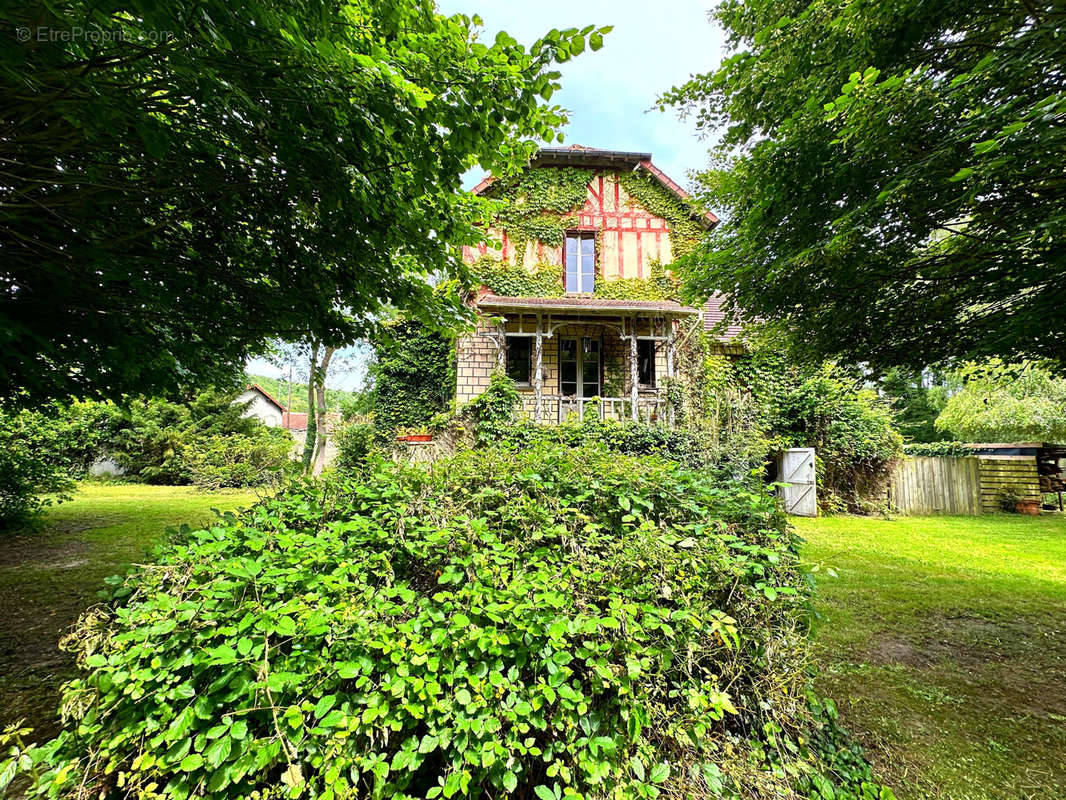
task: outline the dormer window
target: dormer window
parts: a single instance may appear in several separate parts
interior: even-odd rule
[[[567,233],[565,241],[565,288],[567,293],[590,293],[594,292],[595,276],[595,233]]]

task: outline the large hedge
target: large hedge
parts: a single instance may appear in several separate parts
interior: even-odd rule
[[[376,356],[369,369],[374,385],[374,423],[381,435],[385,436],[400,428],[421,426],[446,408],[454,397],[455,383],[453,345],[448,337],[429,328],[419,321],[401,317],[384,327],[382,336],[372,342]]]
[[[373,462],[354,477],[305,484],[202,530],[186,531],[160,552],[157,564],[134,573],[117,587],[122,599],[84,619],[73,637],[82,674],[64,693],[66,732],[32,756],[39,771],[34,793],[60,798],[117,797],[494,798],[891,797],[871,780],[867,766],[807,695],[806,602],[792,538],[772,499],[653,457],[629,457],[597,448],[539,447],[520,453],[473,449],[430,467]]]

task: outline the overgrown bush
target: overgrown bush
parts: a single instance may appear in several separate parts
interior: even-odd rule
[[[787,343],[770,330],[754,332],[744,355],[723,369],[722,382],[747,389],[757,410],[753,424],[762,432],[768,453],[794,447],[815,447],[819,489],[819,502],[823,510],[868,513],[883,508],[893,463],[902,455],[902,438],[896,429],[891,407],[874,392],[863,388],[862,372],[849,370],[834,364],[809,365],[792,362],[787,354]]]
[[[369,367],[374,383],[374,422],[380,439],[389,438],[398,428],[424,425],[433,417],[447,408],[454,396],[455,385],[452,343],[448,338],[415,320],[400,318],[386,326],[384,335],[373,342],[376,358]]]
[[[290,456],[293,449],[293,440],[286,430],[262,426],[247,434],[215,435],[201,435],[192,439],[184,449],[191,482],[205,489],[237,488],[278,485],[285,476],[285,467],[292,462]]]
[[[65,499],[74,487],[68,463],[61,457],[55,431],[43,414],[23,411],[12,414],[0,414],[0,530],[13,528],[27,523],[39,512],[55,500]]]
[[[916,457],[942,457],[959,458],[973,455],[973,450],[964,444],[953,441],[942,441],[940,442],[924,442],[908,443],[904,445],[904,453],[909,456]]]
[[[745,448],[748,437],[723,437],[720,430],[705,424],[674,428],[642,422],[603,420],[591,412],[581,421],[567,421],[557,425],[538,425],[518,415],[520,397],[513,381],[497,371],[490,378],[489,388],[459,411],[459,418],[470,423],[474,444],[481,446],[501,446],[517,449],[543,444],[563,444],[574,448],[588,444],[600,444],[615,452],[630,455],[655,455],[671,459],[691,468],[706,468],[736,480],[751,478],[753,470],[761,471],[763,450]],[[447,427],[453,417],[443,416],[436,420],[439,428]]]
[[[224,797],[542,798],[887,798],[862,762],[843,755],[833,728],[811,715],[806,674],[805,600],[791,536],[772,499],[654,457],[623,456],[600,447],[537,447],[526,451],[470,450],[429,467],[375,462],[356,475],[292,488],[238,516],[227,515],[205,530],[185,531],[159,553],[158,563],[120,581],[112,607],[88,615],[71,638],[83,674],[64,690],[65,733],[33,754],[39,774],[34,792],[56,798],[142,796],[159,798]]]
[[[126,477],[146,483],[176,485],[193,483],[208,488],[259,486],[276,483],[291,456],[292,439],[284,430],[269,428],[256,418],[243,416],[246,406],[235,402],[235,392],[209,390],[184,403],[158,399],[136,400],[124,408],[112,406],[111,431],[101,447],[100,455],[109,456],[124,469]]]
[[[336,442],[338,453],[333,465],[340,469],[355,469],[362,466],[375,448],[376,431],[373,422],[349,422],[337,432]]]

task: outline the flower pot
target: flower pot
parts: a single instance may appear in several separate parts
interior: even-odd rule
[[[1040,515],[1040,509],[1041,501],[1037,499],[1025,499],[1017,502],[1015,506],[1016,513],[1030,515]]]
[[[418,443],[424,443],[431,442],[433,438],[432,434],[411,434],[405,437],[409,443],[417,442]]]

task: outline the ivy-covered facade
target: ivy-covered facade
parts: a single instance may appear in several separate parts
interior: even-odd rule
[[[457,399],[462,404],[482,394],[493,371],[503,368],[519,387],[525,412],[539,422],[553,422],[590,413],[606,417],[668,422],[673,418],[668,391],[674,376],[674,347],[684,321],[701,313],[679,302],[677,281],[669,269],[674,260],[691,249],[718,219],[696,208],[684,190],[654,166],[650,154],[573,148],[544,149],[525,171],[511,178],[486,178],[474,191],[497,202],[496,216],[489,230],[490,244],[463,252],[480,289],[473,301],[479,310],[479,329],[457,342]]]

